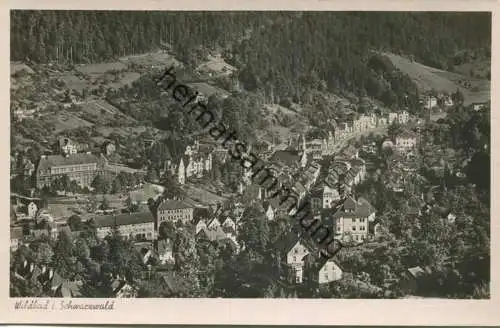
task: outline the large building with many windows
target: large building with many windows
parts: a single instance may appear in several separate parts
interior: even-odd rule
[[[156,240],[154,218],[151,212],[147,211],[148,212],[130,213],[115,215],[98,216],[94,218],[98,238],[104,238],[111,233],[115,228],[120,235],[128,239],[137,240]]]
[[[179,220],[184,223],[190,223],[193,219],[194,207],[177,200],[165,200],[158,208],[157,216],[158,220],[158,226],[162,223],[167,221],[175,223]]]
[[[43,155],[41,158],[36,171],[36,176],[37,188],[50,187],[55,178],[67,175],[71,180],[75,180],[82,186],[89,186],[98,174],[103,174],[105,170],[106,158],[89,153],[77,153],[65,156],[61,155]]]

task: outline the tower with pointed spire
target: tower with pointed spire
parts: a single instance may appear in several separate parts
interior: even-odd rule
[[[185,174],[185,167],[183,159],[181,158],[178,169],[178,181],[180,185],[184,185],[185,183],[185,179],[186,175]]]

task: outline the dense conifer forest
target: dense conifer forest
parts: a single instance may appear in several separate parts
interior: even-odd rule
[[[221,51],[227,61],[240,69],[239,78],[247,90],[272,90],[272,101],[279,103],[285,101],[303,102],[305,94],[310,88],[328,91],[346,91],[362,96],[372,96],[390,106],[401,105],[402,97],[409,95],[410,101],[417,99],[416,88],[409,79],[391,68],[374,65],[372,59],[376,51],[388,51],[400,54],[430,66],[448,70],[472,56],[490,58],[491,22],[490,13],[457,13],[319,12],[195,12],[188,13],[168,12],[132,12],[38,11],[13,11],[11,15],[11,60],[53,61],[71,63],[85,63],[111,60],[120,56],[142,53],[161,47],[170,47],[178,58],[189,65],[209,50]]]

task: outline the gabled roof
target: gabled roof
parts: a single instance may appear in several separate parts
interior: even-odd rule
[[[356,209],[356,213],[364,217],[368,216],[375,212],[375,208],[365,199],[363,198],[359,198],[358,201],[358,205]]]
[[[351,197],[347,197],[345,201],[343,203],[343,209],[346,210],[355,210],[357,205],[355,200]]]
[[[198,233],[196,236],[200,238],[205,238],[211,241],[221,240],[227,238],[225,233],[223,229],[219,226],[218,227],[214,229],[202,228]]]
[[[416,267],[408,268],[407,270],[413,278],[417,279],[427,274],[426,273],[420,266],[418,266]]]
[[[301,237],[297,234],[293,232],[289,232],[280,236],[276,242],[276,247],[281,251],[285,253],[287,253],[294,247],[298,244],[300,243],[305,247],[307,246],[302,242]]]
[[[308,264],[308,269],[310,270],[314,270],[315,272],[319,272],[328,262],[336,264],[334,265],[338,267],[339,267],[341,271],[344,271],[337,261],[336,261],[332,258],[324,258],[326,257],[320,255],[319,252],[311,252],[303,258],[304,262]]]

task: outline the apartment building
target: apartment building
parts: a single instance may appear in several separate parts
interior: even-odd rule
[[[357,242],[361,242],[367,238],[369,222],[373,222],[375,219],[375,210],[369,202],[361,198],[356,201],[353,197],[347,197],[334,208],[332,217],[335,234],[344,240]]]
[[[401,152],[405,152],[410,150],[416,147],[417,141],[417,137],[412,133],[408,131],[405,131],[400,135],[396,137],[395,144],[397,150]]]
[[[184,223],[189,223],[193,220],[193,216],[194,208],[189,205],[177,200],[165,200],[158,208],[157,214],[158,222],[158,226],[162,223],[167,221],[172,222],[182,221]]]
[[[117,229],[120,235],[128,239],[139,240],[156,240],[154,218],[151,212],[147,211],[146,212],[130,213],[115,215],[98,216],[94,218],[98,238],[103,238],[112,233],[113,229]]]

